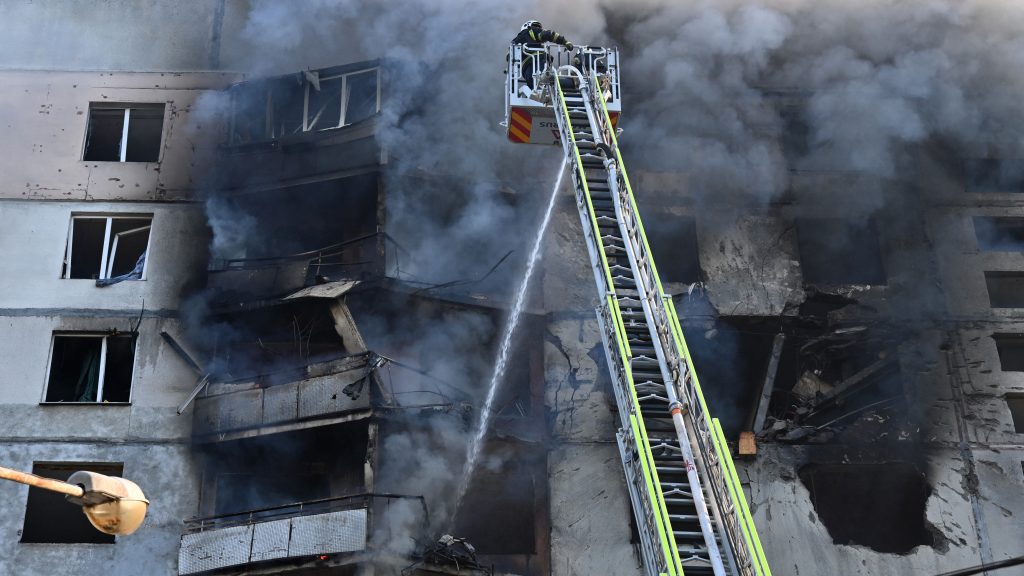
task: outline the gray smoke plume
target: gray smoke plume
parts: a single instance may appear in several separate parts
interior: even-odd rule
[[[818,215],[860,220],[877,215],[892,225],[911,224],[937,189],[912,183],[922,174],[948,187],[960,171],[932,149],[951,151],[951,157],[1018,157],[1022,155],[1024,41],[1021,37],[1024,5],[1002,1],[870,1],[853,3],[830,0],[698,1],[643,0],[629,3],[595,0],[494,6],[468,0],[412,1],[385,4],[320,0],[297,4],[255,0],[244,10],[228,11],[242,19],[240,36],[224,40],[223,65],[263,76],[372,58],[388,59],[387,93],[377,135],[388,151],[388,230],[403,247],[398,274],[405,279],[430,283],[480,277],[510,249],[516,254],[478,288],[500,289],[516,280],[546,185],[560,158],[556,148],[511,146],[501,129],[504,55],[521,22],[535,17],[579,44],[619,45],[623,59],[623,145],[633,168],[685,174],[684,186],[697,206],[736,211],[762,208],[790,192]],[[458,456],[445,448],[468,440],[462,427],[442,418],[391,439],[382,454],[417,455],[401,463],[395,478],[413,485],[433,503],[444,503]],[[809,187],[792,190],[793,171],[855,174],[839,196]],[[479,391],[457,353],[435,369],[469,389]],[[442,346],[441,335],[416,331],[420,347]],[[239,227],[220,229],[212,219],[215,235],[233,239]],[[929,298],[911,298],[917,310],[935,305]],[[386,339],[396,335],[386,329],[376,336]]]

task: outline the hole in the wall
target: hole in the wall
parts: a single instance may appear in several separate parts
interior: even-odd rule
[[[832,285],[855,284],[884,285],[886,281],[877,229],[873,221],[853,222],[837,218],[798,218],[796,222],[801,265],[804,282],[811,284]]]
[[[807,464],[798,471],[800,479],[809,492],[814,509],[836,544],[866,546],[878,552],[904,554],[921,545],[933,546],[934,536],[926,520],[926,502],[932,491],[923,474],[915,465],[905,462],[873,463]]]

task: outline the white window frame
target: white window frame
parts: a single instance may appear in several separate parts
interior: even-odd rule
[[[105,381],[108,348],[107,341],[112,335],[106,333],[63,331],[52,332],[48,362],[40,404],[53,405],[101,405],[106,404],[120,406],[132,404],[134,390],[135,348],[132,349],[132,373],[129,388],[129,396],[127,402],[103,402],[103,397]],[[102,338],[96,400],[80,402],[58,401],[47,401],[48,390],[57,337],[88,338]]]
[[[376,105],[374,114],[381,112],[381,96],[382,92],[381,81],[381,70],[379,66],[375,66],[341,74],[319,78],[317,83],[331,80],[342,79],[341,94],[339,101],[340,109],[339,124],[335,126],[329,126],[315,129],[319,131],[330,130],[352,125],[346,121],[348,102],[350,94],[349,77],[367,73],[374,72],[376,77]],[[317,118],[310,118],[310,91],[316,89],[311,82],[307,82],[305,91],[303,117],[303,132],[312,131]]]
[[[145,251],[146,257],[139,282],[147,279],[147,271],[149,263],[149,256],[152,240],[152,222],[154,218],[154,214],[113,214],[91,213],[72,213],[68,230],[65,258],[61,279],[70,279],[71,269],[74,232],[74,224],[76,219],[105,219],[106,221],[101,262],[98,279],[109,279],[119,238],[122,236],[146,230],[150,231]],[[112,245],[110,239],[111,235],[112,223],[114,219],[143,219],[147,217],[150,221],[149,225],[136,228],[114,234],[114,240]]]
[[[127,142],[132,106],[132,104],[114,104],[108,105],[104,103],[97,103],[100,105],[94,106],[90,102],[89,115],[86,137],[88,140],[88,133],[91,128],[92,116],[92,110],[118,110],[123,108],[124,116],[121,138],[119,144],[119,160],[116,161],[122,163],[127,162],[126,158],[127,152]],[[163,150],[163,141],[164,133],[163,126],[166,122],[166,113],[167,107],[165,103],[153,102],[139,102],[135,104],[137,110],[143,107],[149,107],[155,109],[157,106],[161,106],[164,114],[161,126],[161,132],[159,140],[160,148],[157,159],[151,162],[160,162]],[[82,156],[83,162],[86,152],[86,146],[83,146]],[[148,163],[146,162],[132,162],[135,163]]]

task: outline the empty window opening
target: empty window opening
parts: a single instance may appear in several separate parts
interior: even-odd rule
[[[1024,218],[974,217],[974,226],[979,249],[983,251],[1024,251]]]
[[[933,537],[925,518],[926,501],[932,491],[923,474],[913,464],[901,462],[881,463],[808,464],[797,471],[800,479],[809,492],[815,511],[836,544],[866,546],[878,552],[902,554],[909,552],[918,545],[933,545]]]
[[[115,543],[115,537],[96,530],[89,522],[79,506],[66,501],[64,495],[30,486],[21,538],[22,543],[78,543],[111,544]],[[33,473],[39,476],[61,480],[66,480],[75,471],[92,471],[111,476],[122,476],[124,466],[120,463],[48,463],[36,462],[33,466]]]
[[[985,279],[991,307],[996,308],[1024,308],[1024,272],[985,272]]]
[[[55,334],[53,338],[51,359],[46,393],[44,403],[74,402],[83,403],[129,403],[134,361],[134,337],[129,335],[87,334],[75,333],[71,334]]]
[[[72,217],[62,274],[64,279],[139,280],[144,278],[145,264],[151,230],[152,216],[117,216],[77,215]]]
[[[976,159],[965,162],[965,188],[967,192],[1018,193],[1024,192],[1024,159]]]
[[[91,107],[83,160],[89,161],[138,162],[155,162],[159,160],[159,156],[164,115],[164,104],[149,104],[113,105],[92,103]]]
[[[837,218],[800,218],[796,220],[801,264],[804,281],[810,284],[836,285],[847,284],[885,284],[886,279],[876,227],[873,221],[853,222]]]
[[[1004,372],[1024,372],[1024,334],[993,334],[992,337],[995,341],[1000,364],[1000,370]]]
[[[1024,434],[1024,395],[1014,394],[1006,395],[1006,402],[1010,411],[1015,433]]]
[[[659,278],[664,282],[676,282],[693,283],[699,281],[700,271],[695,220],[691,217],[679,217],[668,214],[661,214],[647,220],[645,229],[658,270]]]

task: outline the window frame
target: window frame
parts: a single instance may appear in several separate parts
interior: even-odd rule
[[[60,279],[65,280],[86,280],[90,281],[110,279],[119,236],[145,229],[149,230],[145,251],[146,257],[140,279],[131,281],[146,281],[153,235],[152,230],[155,214],[129,213],[108,213],[72,212],[70,216],[64,256]],[[73,255],[74,227],[75,219],[106,219],[102,252],[100,256],[100,266],[98,278],[71,278],[71,266]],[[144,219],[149,218],[149,225],[121,232],[115,233],[115,239],[111,242],[111,230],[114,219]]]
[[[132,352],[131,375],[129,382],[128,400],[123,402],[103,402],[103,395],[105,382],[108,350],[107,338],[117,336],[108,332],[88,331],[64,331],[56,330],[51,333],[51,340],[49,348],[48,359],[42,395],[39,404],[48,406],[67,405],[85,406],[92,405],[127,406],[133,403],[135,369],[136,365],[136,342],[132,342]],[[81,337],[92,338],[99,337],[103,338],[101,343],[100,362],[97,387],[96,400],[84,402],[78,401],[47,401],[50,380],[53,364],[56,341],[57,337]]]
[[[129,163],[135,164],[158,163],[162,161],[163,148],[167,118],[167,102],[122,102],[118,103],[96,102],[89,102],[87,124],[82,146],[81,161],[88,162]],[[132,108],[139,110],[144,109],[155,109],[159,107],[161,111],[161,128],[159,137],[157,159],[149,161],[130,161],[126,159],[128,151],[128,138]],[[92,125],[92,110],[123,110],[123,122],[119,147],[119,160],[87,160],[86,158]]]
[[[351,126],[352,122],[347,122],[348,103],[351,91],[349,85],[349,77],[371,72],[375,73],[376,103],[374,115],[379,114],[381,110],[381,66],[375,66],[354,71],[317,78],[317,83],[342,78],[340,99],[339,100],[340,112],[338,125],[314,129],[318,132]],[[303,132],[314,131],[313,125],[316,119],[311,119],[309,105],[311,92],[314,88],[312,82],[307,82],[305,90],[303,105]]]

